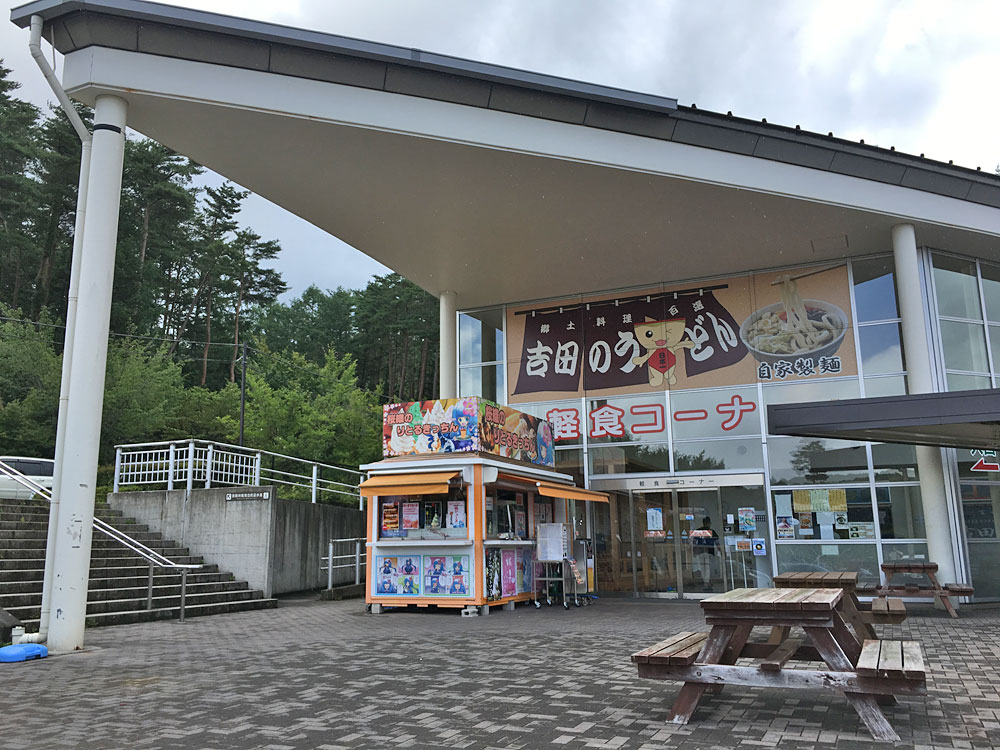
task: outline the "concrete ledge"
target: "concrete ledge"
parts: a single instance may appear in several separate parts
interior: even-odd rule
[[[354,598],[358,598],[364,595],[365,591],[365,583],[357,584],[353,584],[322,590],[320,593],[320,600],[340,600]]]

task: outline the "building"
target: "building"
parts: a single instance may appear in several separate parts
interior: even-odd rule
[[[65,57],[63,84],[73,97],[97,108],[82,273],[101,275],[117,214],[115,172],[120,172],[121,130],[126,124],[326,229],[441,298],[442,396],[481,395],[554,420],[558,433],[558,467],[615,498],[608,515],[591,519],[609,587],[668,596],[697,594],[788,569],[858,569],[872,579],[881,560],[925,554],[940,564],[943,581],[972,580],[981,599],[1000,596],[998,585],[976,572],[990,567],[996,551],[996,457],[955,450],[767,435],[767,404],[991,388],[997,375],[993,350],[1000,321],[1000,181],[994,175],[821,134],[680,106],[677,101],[412,50],[134,0],[40,0],[13,10],[12,21],[26,28],[34,16]],[[716,562],[695,565],[681,544],[706,518],[723,542]],[[81,297],[79,342],[99,333],[107,301]],[[94,405],[69,410],[68,424],[78,437],[93,429]],[[70,458],[86,465],[85,440],[75,440]],[[86,488],[63,502],[86,504]]]

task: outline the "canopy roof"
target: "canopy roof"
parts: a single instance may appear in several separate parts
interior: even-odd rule
[[[983,390],[818,402],[771,405],[767,407],[768,433],[773,434],[846,439],[976,449],[1000,450],[1000,389]]]
[[[39,0],[11,11],[13,22],[25,27],[36,13],[65,59],[64,84],[76,98],[90,104],[103,92],[129,100],[129,126],[316,224],[434,293],[454,290],[462,307],[553,297],[842,258],[887,250],[891,225],[914,222],[920,243],[1000,259],[1000,181],[993,175],[805,131],[679,106],[674,100],[398,47],[135,0]]]

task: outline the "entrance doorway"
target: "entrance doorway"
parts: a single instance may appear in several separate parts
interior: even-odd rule
[[[600,590],[626,592],[642,597],[698,598],[740,587],[770,587],[772,569],[763,480],[758,474],[738,476],[669,478],[608,481],[599,488],[609,493],[610,503],[594,509],[594,523],[598,585]],[[663,483],[684,481],[686,488],[663,487]],[[748,519],[753,519],[753,528],[748,528]]]
[[[639,594],[694,597],[726,591],[726,552],[723,544],[721,498],[717,487],[703,490],[674,490],[634,493],[632,502],[638,565],[636,589]]]

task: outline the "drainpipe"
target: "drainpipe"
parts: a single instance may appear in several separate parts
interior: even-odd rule
[[[50,505],[40,619],[38,632],[23,635],[19,641],[45,643],[48,637],[59,505],[62,492],[62,473],[65,442],[65,421],[73,354],[73,342],[80,282],[81,251],[85,222],[92,137],[43,54],[40,43],[43,29],[43,18],[34,14],[30,24],[29,50],[81,141],[82,146],[70,276],[58,411],[53,482]]]

